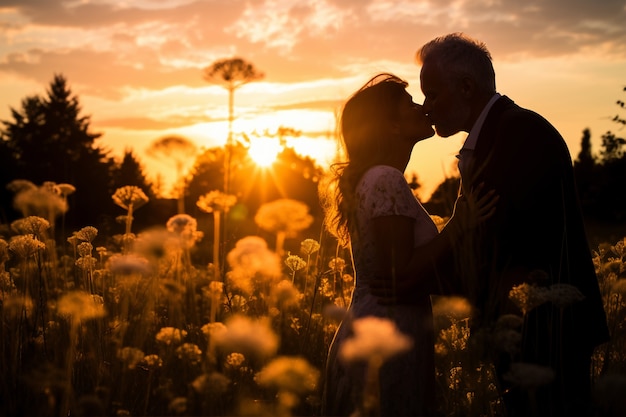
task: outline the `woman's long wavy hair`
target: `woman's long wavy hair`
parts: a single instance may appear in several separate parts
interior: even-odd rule
[[[340,121],[340,140],[345,160],[331,164],[329,175],[320,184],[320,199],[325,215],[325,228],[336,237],[343,246],[348,246],[350,239],[349,233],[355,220],[356,206],[355,189],[362,175],[371,167],[384,161],[390,149],[388,142],[392,123],[397,120],[399,104],[406,95],[407,82],[392,74],[384,73],[375,76],[348,99],[343,108]]]

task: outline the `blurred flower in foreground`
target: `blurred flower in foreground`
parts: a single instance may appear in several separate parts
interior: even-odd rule
[[[446,317],[454,322],[469,318],[471,314],[471,306],[469,302],[466,298],[457,296],[442,296],[436,298],[433,304],[433,316],[437,317],[442,316]]]
[[[347,339],[341,347],[339,352],[340,358],[348,362],[357,361],[368,361],[372,357],[377,356],[383,361],[393,356],[406,351],[410,349],[413,343],[410,337],[400,332],[392,321],[388,319],[370,316],[358,319],[353,322],[354,337]]]
[[[255,375],[255,381],[261,386],[272,388],[278,390],[278,397],[283,405],[290,408],[296,405],[299,400],[298,396],[314,391],[316,388],[320,374],[318,370],[311,365],[303,358],[282,356],[273,360]]]
[[[157,260],[163,258],[177,249],[180,249],[180,241],[174,234],[163,227],[156,227],[141,232],[132,243],[134,252],[147,258]]]
[[[268,249],[267,244],[262,238],[255,236],[248,236],[238,241],[233,249],[227,254],[227,261],[232,270],[226,276],[234,286],[250,294],[254,289],[254,285],[262,282],[277,280],[281,275],[280,258],[275,253]]]
[[[263,204],[259,209],[254,218],[255,223],[261,228],[265,230],[276,234],[276,252],[282,255],[285,238],[295,237],[297,233],[308,228],[313,221],[313,217],[309,213],[309,209],[306,204],[296,200],[284,198],[276,200],[272,202]]]
[[[281,309],[285,309],[293,306],[297,306],[299,302],[302,297],[302,295],[290,280],[281,280],[277,285],[273,286],[271,290],[270,297],[273,305]]]
[[[18,210],[25,216],[29,216],[33,215],[47,218],[51,224],[55,217],[68,211],[68,205],[66,200],[50,182],[44,183],[40,188],[29,181],[21,180],[17,180],[8,184],[7,189],[17,192],[13,202],[14,207]]]
[[[31,298],[26,295],[22,295],[16,294],[7,296],[2,299],[2,313],[5,318],[18,319],[25,317],[30,317],[33,310],[34,304]]]
[[[225,322],[226,327],[226,331],[216,332],[212,334],[215,344],[223,350],[229,353],[236,352],[241,353],[248,358],[252,357],[261,358],[268,357],[274,355],[278,348],[279,341],[277,336],[271,329],[269,319],[265,318],[254,320],[242,315],[235,315]]]
[[[103,317],[105,314],[104,306],[101,302],[101,298],[97,298],[86,292],[80,291],[73,291],[65,294],[57,301],[57,310],[59,315],[69,319],[73,322],[88,320]]]
[[[139,349],[132,347],[124,347],[119,349],[117,353],[117,357],[123,362],[128,369],[135,369],[143,360],[145,356],[144,352]]]
[[[169,406],[168,404],[168,409],[172,414],[177,415],[181,415],[187,412],[188,401],[187,398],[183,397],[176,397],[170,401]]]
[[[186,248],[191,248],[197,241],[201,240],[203,236],[203,232],[197,230],[197,220],[194,218],[186,214],[179,214],[171,217],[167,222],[166,227],[168,231],[179,237],[182,245]]]
[[[123,255],[116,254],[110,257],[107,264],[109,270],[113,273],[124,275],[129,275],[137,273],[140,274],[147,274],[150,270],[150,265],[147,259],[133,254]]]
[[[230,385],[230,380],[222,374],[217,372],[210,372],[212,373],[199,375],[191,384],[192,388],[199,394],[205,394],[213,396],[220,395],[226,393]]]

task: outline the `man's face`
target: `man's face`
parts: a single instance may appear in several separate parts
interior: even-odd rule
[[[438,135],[442,137],[448,137],[462,131],[468,131],[472,128],[466,126],[470,116],[470,107],[462,94],[460,82],[451,82],[444,74],[440,65],[435,60],[424,62],[421,70],[420,77],[422,91],[425,96],[425,100],[423,106],[424,111],[428,116]]]

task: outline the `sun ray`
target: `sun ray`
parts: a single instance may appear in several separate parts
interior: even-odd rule
[[[251,141],[248,153],[252,160],[260,167],[269,167],[275,162],[278,155],[281,152],[282,148],[277,138],[263,137],[251,138]]]

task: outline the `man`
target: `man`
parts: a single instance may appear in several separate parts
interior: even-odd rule
[[[456,266],[455,276],[461,278],[464,293],[476,307],[475,328],[493,328],[498,318],[507,313],[522,313],[508,296],[512,288],[523,283],[532,284],[532,288],[544,288],[539,305],[525,312],[520,355],[498,355],[494,358],[508,415],[573,415],[590,414],[590,360],[594,347],[608,339],[606,319],[580,209],[569,152],[563,138],[551,124],[539,115],[520,107],[507,97],[496,94],[495,75],[490,54],[485,45],[462,34],[457,33],[437,38],[423,46],[417,53],[418,62],[422,64],[420,79],[425,99],[423,107],[440,137],[448,137],[461,131],[469,133],[458,158],[462,181],[460,199],[464,190],[476,189],[480,185],[496,191],[499,199],[495,215],[463,242],[458,242],[450,254]],[[510,382],[511,361],[535,364],[551,368],[555,375],[551,382],[536,388],[536,409],[524,390]],[[568,290],[575,299],[558,299],[557,288]]]

